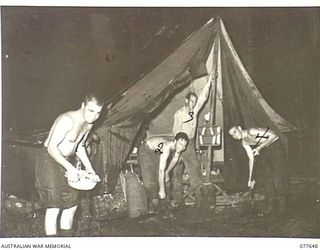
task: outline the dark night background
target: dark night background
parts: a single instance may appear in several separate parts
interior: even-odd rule
[[[2,59],[3,119],[4,131],[11,129],[18,134],[37,129],[47,131],[56,116],[63,112],[80,107],[81,98],[89,89],[97,89],[109,100],[135,81],[173,51],[188,36],[212,17],[219,15],[222,19],[238,53],[253,80],[269,104],[281,115],[302,130],[318,134],[319,116],[319,8],[82,8],[60,7],[1,7],[2,23]]]
[[[108,221],[95,236],[168,236],[202,236],[306,237],[319,238],[319,167],[319,120],[320,8],[117,8],[51,7],[1,7],[2,67],[2,145],[1,195],[13,194],[23,199],[32,200],[35,193],[34,178],[35,161],[39,148],[10,139],[31,138],[27,135],[48,130],[56,117],[66,111],[79,108],[83,97],[89,90],[94,89],[105,95],[107,102],[118,100],[117,96],[177,48],[187,37],[213,17],[218,16],[222,18],[235,48],[254,82],[270,106],[284,118],[296,126],[299,130],[288,134],[290,191],[289,213],[283,218],[256,215],[245,206],[239,210],[226,206],[225,212],[212,216],[198,210],[178,210],[175,219],[160,219],[141,221],[123,219]],[[44,214],[39,213],[34,217],[12,215],[3,208],[1,212],[1,229],[7,237],[37,237],[43,234],[43,224]],[[118,200],[112,198],[110,203],[94,203],[98,212],[100,208],[114,210]],[[81,230],[91,230],[92,223],[79,219],[77,235],[82,235]],[[92,235],[84,231],[85,236]]]

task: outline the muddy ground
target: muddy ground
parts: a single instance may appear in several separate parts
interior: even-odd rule
[[[261,214],[260,209],[264,206],[264,201],[258,198],[253,207],[245,195],[237,193],[229,194],[232,199],[241,197],[236,204],[227,203],[217,205],[216,210],[210,209],[203,210],[191,205],[181,209],[170,209],[169,212],[144,216],[133,219],[128,217],[124,209],[121,210],[121,202],[118,203],[118,207],[112,208],[116,212],[107,214],[103,216],[90,216],[84,213],[84,209],[78,211],[75,223],[75,236],[98,236],[102,237],[113,236],[240,236],[283,237],[297,237],[320,238],[320,218],[319,185],[316,181],[306,178],[302,180],[291,181],[291,188],[290,201],[287,211],[284,215],[274,214]],[[2,213],[2,237],[39,237],[44,236],[43,227],[44,211],[40,209],[34,212],[27,214],[12,214],[5,210]],[[218,201],[226,198],[221,195],[217,197]],[[117,202],[113,198],[113,204]]]

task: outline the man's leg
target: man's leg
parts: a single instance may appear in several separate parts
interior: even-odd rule
[[[146,148],[146,145],[141,145],[139,151],[139,155],[138,155],[141,172],[142,177],[145,189],[146,189],[147,196],[151,203],[149,203],[149,210],[156,210],[159,205],[158,190],[159,192],[158,175],[158,170],[157,172],[159,161],[159,156],[157,156],[154,152],[150,151]]]
[[[275,205],[275,188],[274,171],[272,163],[273,159],[272,158],[273,156],[270,149],[274,145],[271,145],[270,148],[265,148],[257,158],[255,168],[261,168],[261,181],[263,184],[265,196],[265,200],[266,204],[264,210],[263,208],[263,213],[269,213],[274,211]]]
[[[76,210],[78,206],[77,205],[70,208],[64,209],[63,210],[61,216],[60,223],[61,235],[59,236],[74,236],[72,235],[73,233],[72,229],[73,225],[73,221]]]
[[[45,234],[48,236],[52,236],[57,235],[57,220],[60,210],[59,208],[48,208],[46,209],[45,218]]]
[[[63,208],[60,220],[60,236],[73,236],[73,230],[72,230],[74,218],[79,202],[79,191],[70,187],[66,182],[65,185],[60,189],[61,199],[61,205]]]
[[[185,152],[182,154],[183,160],[183,161],[188,172],[190,179],[190,183],[191,189],[192,191],[196,191],[199,186],[200,186],[202,182],[202,178],[200,166],[197,156],[195,148],[195,145],[193,140],[192,139]]]
[[[38,190],[39,196],[39,202],[43,207],[47,208],[46,210],[44,223],[45,231],[45,235],[57,235],[57,219],[59,215],[61,206],[62,204],[61,189],[64,184],[67,185],[66,177],[64,175],[65,170],[50,156],[45,148],[42,148],[39,152],[36,162],[35,171],[35,177],[36,179],[35,184]]]
[[[57,192],[58,188],[52,188],[54,189],[48,191],[39,189],[38,190],[39,195],[41,204],[45,207],[47,208],[45,214],[44,224],[45,230],[45,234],[49,236],[52,236],[57,235],[57,219],[59,215],[60,211],[60,199],[59,192]]]
[[[173,170],[171,184],[172,182],[172,198],[171,203],[174,207],[175,206],[183,205],[184,202],[183,197],[183,183],[182,185],[183,170],[184,168],[182,163],[179,163]]]
[[[276,142],[275,146],[272,150],[272,159],[273,171],[274,179],[275,191],[276,197],[275,197],[277,205],[278,212],[283,213],[285,212],[287,205],[288,200],[289,184],[288,166],[287,165],[286,151],[284,147],[282,146],[280,142]]]
[[[270,166],[270,164],[266,163],[265,166],[266,167],[265,172],[265,192],[267,204],[267,207],[264,212],[267,213],[268,213],[274,210],[275,200],[275,196],[274,179],[273,170]]]

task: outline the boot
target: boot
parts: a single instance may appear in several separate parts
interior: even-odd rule
[[[149,202],[148,211],[149,209],[149,213],[158,213],[160,208],[159,201],[159,199],[153,199]]]
[[[185,202],[184,201],[182,192],[177,192],[173,193],[169,203],[170,203],[170,207],[175,209],[178,208],[183,208],[185,206]]]

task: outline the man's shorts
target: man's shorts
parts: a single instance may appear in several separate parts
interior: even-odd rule
[[[286,152],[285,148],[279,139],[274,142],[268,147],[263,149],[258,157],[255,158],[255,169],[260,170],[257,177],[260,177],[261,183],[265,188],[266,195],[271,199],[282,197],[288,195],[289,187],[289,179]]]
[[[44,146],[40,151],[37,157],[35,169],[35,185],[38,190],[40,201],[39,201],[42,206],[46,208],[59,208],[63,209],[72,207],[79,204],[79,191],[69,186],[67,180],[65,176],[65,169],[52,158],[47,151],[47,150]]]

